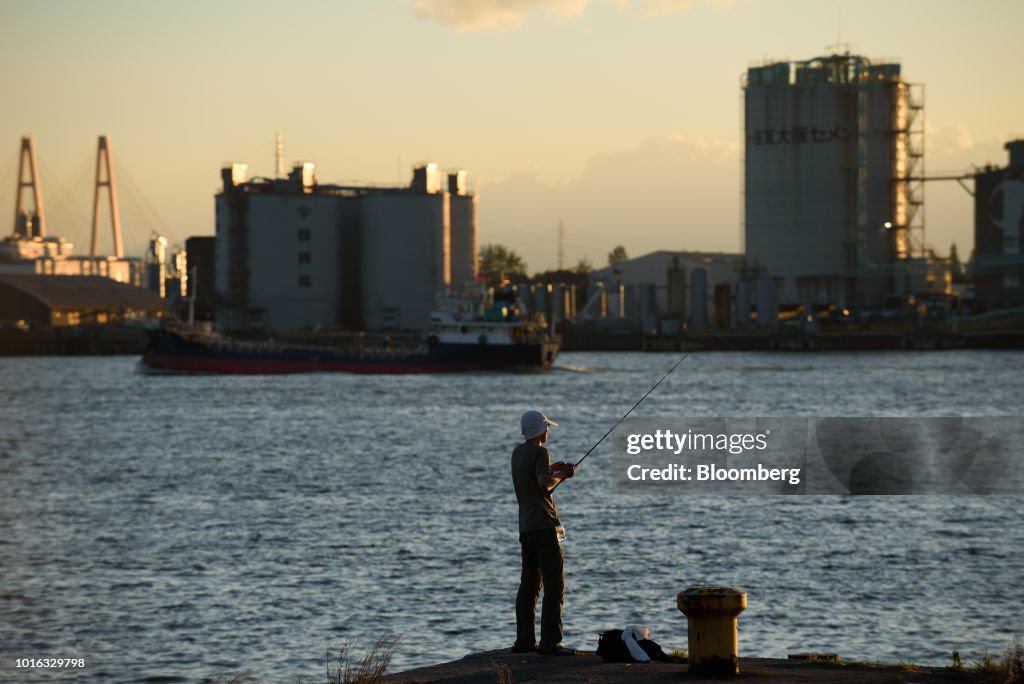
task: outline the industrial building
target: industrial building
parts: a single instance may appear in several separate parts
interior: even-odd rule
[[[477,230],[476,196],[467,189],[464,171],[449,174],[445,186],[436,163],[416,167],[409,187],[348,186],[319,184],[313,163],[297,164],[285,178],[248,180],[244,163],[231,165],[222,170],[223,191],[216,196],[215,280],[218,328],[226,332],[270,332],[301,329],[344,328],[350,330],[421,330],[426,327],[437,294],[462,287],[475,279]]]
[[[591,301],[580,309],[581,314],[604,318],[624,318],[634,321],[647,332],[679,333],[684,323],[692,331],[710,326],[727,327],[732,324],[732,310],[733,292],[743,273],[744,255],[731,253],[660,250],[591,272]]]
[[[774,62],[750,68],[744,77],[744,250],[751,264],[775,279],[780,303],[831,304],[870,309],[907,298],[922,280],[916,272],[924,269],[923,181],[923,87],[904,81],[898,62],[873,63],[865,57],[844,53],[795,62]]]
[[[28,240],[17,238],[5,238],[0,244],[0,273],[8,273],[65,276],[99,276],[119,282],[136,286],[142,286],[143,265],[141,260],[136,258],[98,257],[79,257],[62,255],[25,258],[7,258],[7,255],[24,254],[37,240],[46,246],[45,238]],[[70,243],[62,243],[70,248]]]
[[[146,287],[158,293],[162,298],[177,301],[184,297],[187,289],[188,273],[186,252],[178,246],[169,247],[167,239],[161,235],[154,233],[150,238],[145,258]]]
[[[1008,165],[1003,168],[989,167],[974,174],[975,237],[974,268],[974,302],[977,310],[986,311],[1024,307],[1024,260],[1021,249],[1024,226],[1024,138],[1008,142],[1005,146],[1009,153]]]
[[[61,328],[83,325],[105,325],[121,323],[131,319],[157,319],[163,311],[163,302],[157,294],[149,290],[117,282],[109,278],[97,276],[54,276],[30,274],[0,273],[0,322]]]

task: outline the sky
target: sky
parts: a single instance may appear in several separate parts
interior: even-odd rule
[[[245,161],[253,175],[274,175],[275,133],[282,133],[287,161],[314,161],[321,182],[407,184],[414,162],[465,169],[479,198],[480,244],[502,243],[522,254],[531,272],[557,267],[558,222],[565,224],[564,265],[586,258],[599,267],[620,243],[632,257],[658,249],[741,251],[742,73],[764,60],[812,58],[838,43],[872,59],[899,60],[905,80],[924,84],[928,175],[964,172],[987,163],[1006,164],[1005,141],[1024,136],[1024,78],[1019,49],[1024,4],[1018,0],[953,1],[709,0],[359,0],[288,3],[264,1],[0,0],[0,90],[6,97],[0,124],[0,220],[13,221],[20,136],[34,135],[50,232],[72,239],[80,254],[87,251],[97,135],[111,135],[128,251],[139,256],[152,230],[176,242],[214,232],[214,198],[224,162]],[[973,248],[971,197],[954,182],[926,184],[926,240],[942,255],[955,240],[962,258]],[[101,246],[110,251],[109,223],[105,223]]]

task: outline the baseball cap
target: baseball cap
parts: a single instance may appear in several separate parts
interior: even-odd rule
[[[542,412],[530,410],[524,413],[521,418],[521,426],[522,434],[525,439],[530,439],[541,435],[548,426],[557,427],[559,424],[547,418]]]

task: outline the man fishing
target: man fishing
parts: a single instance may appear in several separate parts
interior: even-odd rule
[[[512,652],[529,652],[559,656],[574,655],[575,651],[562,647],[562,609],[564,597],[564,565],[559,533],[561,526],[550,491],[560,482],[573,476],[576,466],[561,461],[551,464],[548,450],[543,445],[547,440],[549,428],[558,426],[539,411],[528,411],[521,416],[521,429],[525,442],[516,447],[511,458],[512,478],[518,503],[522,569],[521,581],[516,600],[517,637]],[[540,644],[535,642],[535,621],[536,605],[542,585],[543,591]]]

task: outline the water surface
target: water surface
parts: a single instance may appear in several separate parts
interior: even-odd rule
[[[154,377],[137,374],[131,358],[0,358],[0,651],[0,680],[47,681],[52,675],[9,670],[12,657],[81,655],[91,662],[81,681],[197,680],[212,673],[251,669],[267,682],[323,673],[324,654],[349,641],[359,650],[388,630],[401,636],[392,669],[401,670],[512,644],[519,564],[515,506],[507,465],[523,410],[539,408],[561,423],[549,445],[555,458],[578,459],[679,357],[668,353],[566,353],[552,372],[429,376]],[[749,607],[740,620],[740,654],[780,657],[793,650],[833,650],[850,659],[907,660],[943,666],[956,648],[968,659],[1001,649],[1023,628],[1020,589],[1024,582],[1024,500],[1016,497],[727,497],[617,496],[612,493],[608,443],[555,496],[567,528],[566,645],[592,651],[599,631],[636,622],[648,624],[663,647],[685,647],[685,620],[675,607],[675,593],[695,582],[731,584],[748,591]],[[692,353],[636,412],[644,416],[753,415],[862,416],[1021,415],[1024,352],[951,351],[874,353]]]

